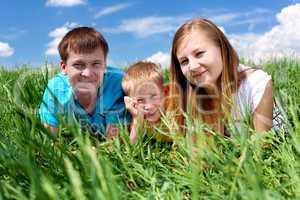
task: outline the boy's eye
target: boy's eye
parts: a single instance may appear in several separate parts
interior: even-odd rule
[[[137,99],[137,103],[144,103],[144,100],[142,99]]]
[[[160,97],[159,96],[155,94],[156,95],[152,95],[150,96],[151,100],[156,100]]]

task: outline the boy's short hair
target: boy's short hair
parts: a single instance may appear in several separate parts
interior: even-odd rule
[[[105,39],[100,32],[96,31],[94,28],[90,27],[78,27],[73,29],[66,34],[61,41],[58,46],[58,50],[62,61],[66,62],[68,58],[70,52],[79,53],[91,53],[98,48],[102,48],[104,55],[105,59],[107,55],[109,50],[108,45]]]
[[[137,87],[144,83],[150,82],[154,82],[157,84],[161,84],[163,87],[163,75],[161,67],[152,62],[142,61],[140,61],[130,66],[127,72],[126,72],[122,81],[122,87],[126,95],[131,95],[134,90]]]

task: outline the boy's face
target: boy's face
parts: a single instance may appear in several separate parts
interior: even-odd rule
[[[160,120],[161,114],[161,110],[163,113],[164,109],[164,97],[163,86],[164,85],[153,82],[148,82],[140,85],[136,88],[132,97],[136,100],[138,110],[144,114],[144,118],[150,123],[154,123]]]
[[[103,79],[104,74],[106,67],[106,60],[102,49],[98,47],[94,52],[85,54],[79,54],[72,52],[69,53],[69,56],[66,62],[61,61],[60,65],[61,69],[69,78],[72,87],[75,94],[80,95],[86,95],[88,96],[97,94],[98,89],[100,86]]]

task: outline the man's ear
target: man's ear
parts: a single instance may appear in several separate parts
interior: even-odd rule
[[[67,74],[66,64],[62,59],[60,62],[60,67],[61,71],[65,74]]]

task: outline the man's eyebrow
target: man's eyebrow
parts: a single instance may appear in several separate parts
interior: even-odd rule
[[[72,63],[84,63],[84,61],[80,59],[79,59],[72,61]]]
[[[100,59],[96,59],[96,60],[91,61],[93,62],[104,62],[104,60]]]

